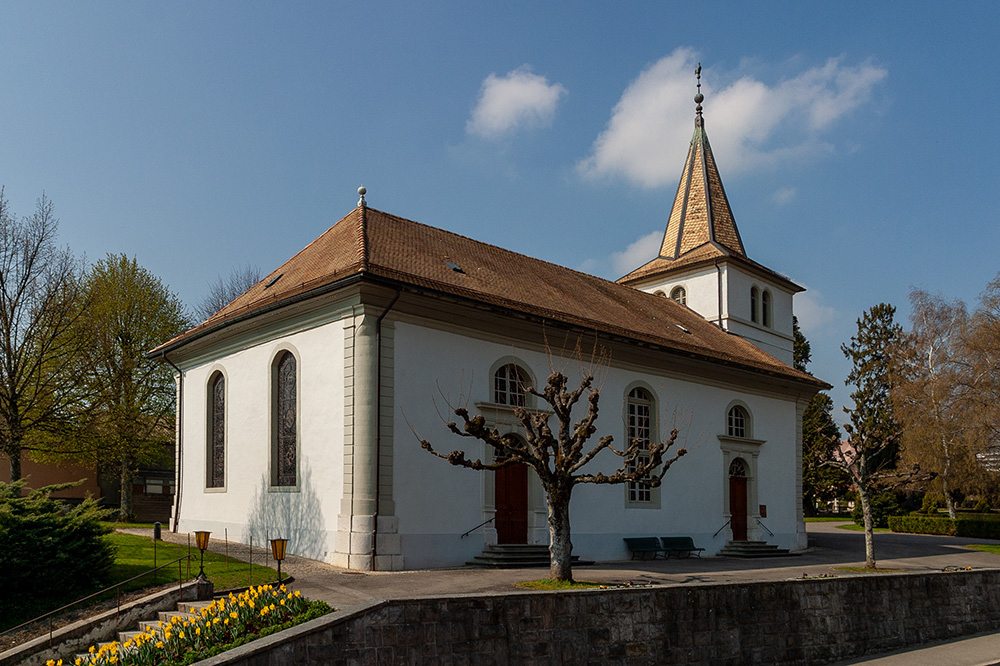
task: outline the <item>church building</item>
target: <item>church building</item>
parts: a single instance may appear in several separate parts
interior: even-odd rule
[[[595,372],[602,392],[596,439],[611,433],[620,447],[628,441],[654,442],[677,426],[686,454],[667,472],[661,487],[578,485],[570,507],[574,553],[588,560],[629,559],[622,537],[688,535],[709,555],[747,543],[792,550],[807,546],[801,503],[801,424],[804,407],[827,384],[792,368],[792,301],[801,286],[748,258],[705,131],[699,92],[695,130],[658,256],[615,283],[368,207],[363,188],[357,207],[254,287],[199,325],[152,351],[177,371],[177,475],[173,528],[263,545],[264,538],[287,537],[289,552],[356,570],[392,570],[461,565],[493,544],[548,544],[546,504],[541,484],[524,465],[483,473],[454,467],[420,449],[421,437],[443,452],[461,448],[470,459],[492,460],[479,442],[450,434],[445,424],[462,405],[502,431],[517,432],[514,407],[541,408],[523,386],[542,386],[554,367],[577,383],[595,347],[606,352]],[[603,451],[585,470],[612,474],[622,460]]]

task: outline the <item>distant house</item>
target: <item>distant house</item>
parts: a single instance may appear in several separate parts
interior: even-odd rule
[[[538,407],[522,386],[543,384],[553,365],[578,378],[581,364],[562,352],[577,343],[605,347],[611,356],[601,372],[601,413],[598,436],[612,433],[617,441],[655,441],[677,423],[690,452],[669,473],[662,488],[578,486],[571,505],[574,551],[588,559],[627,559],[622,537],[688,535],[711,555],[731,541],[758,540],[793,549],[806,547],[801,501],[801,418],[807,402],[827,384],[792,368],[792,299],[803,288],[748,258],[710,148],[699,104],[693,137],[659,255],[617,282],[611,282],[370,208],[363,197],[358,206],[301,251],[211,318],[151,352],[179,367],[176,530],[225,531],[230,539],[259,542],[267,535],[288,537],[291,552],[354,569],[403,569],[462,564],[493,543],[548,543],[545,503],[539,482],[521,466],[494,475],[454,468],[422,451],[412,429],[444,451],[471,446],[444,427],[450,405],[469,405],[498,429],[517,432],[512,406]],[[601,454],[591,468],[611,473],[620,459]],[[490,453],[472,444],[468,456],[489,459]]]

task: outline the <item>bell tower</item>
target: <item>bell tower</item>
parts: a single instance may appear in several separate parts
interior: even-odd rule
[[[671,298],[685,305],[725,330],[738,334],[789,365],[793,362],[792,302],[794,294],[805,290],[786,277],[752,260],[748,257],[722,182],[705,128],[702,103],[705,99],[700,89],[701,67],[700,63],[696,71],[697,81],[695,128],[658,256],[617,281],[638,289]]]

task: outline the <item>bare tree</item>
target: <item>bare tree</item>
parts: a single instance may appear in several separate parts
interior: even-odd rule
[[[510,434],[501,435],[497,429],[488,427],[482,415],[471,416],[463,406],[453,411],[463,423],[449,422],[446,427],[454,434],[475,439],[492,448],[496,462],[490,463],[467,459],[463,451],[456,450],[446,455],[435,451],[429,441],[420,440],[424,449],[454,465],[480,471],[494,471],[511,465],[525,464],[535,471],[545,491],[547,504],[550,541],[550,579],[572,582],[571,556],[572,550],[569,509],[573,488],[580,483],[605,484],[637,483],[644,486],[658,487],[668,469],[688,451],[680,447],[670,459],[665,456],[676,441],[679,432],[674,428],[666,441],[646,444],[634,439],[620,452],[612,446],[613,438],[609,435],[600,438],[595,446],[586,451],[587,442],[596,432],[600,391],[593,386],[594,378],[590,373],[582,378],[578,387],[570,390],[567,376],[554,370],[542,391],[527,386],[524,391],[546,402],[552,412],[515,407],[514,414],[523,429],[523,438]],[[605,449],[620,457],[620,467],[609,475],[599,472],[582,472]],[[573,409],[586,395],[587,413],[574,423]],[[554,429],[548,422],[553,416],[556,422]]]
[[[259,268],[249,264],[239,267],[233,268],[227,280],[220,276],[216,282],[210,285],[208,293],[194,309],[195,318],[201,321],[206,320],[263,279]]]
[[[0,449],[10,460],[11,482],[21,478],[21,452],[37,447],[46,448],[53,439],[59,439],[70,429],[75,414],[87,404],[79,369],[81,354],[87,341],[79,336],[74,326],[83,309],[84,295],[81,283],[82,266],[67,249],[57,248],[55,244],[58,222],[54,216],[52,202],[44,195],[38,200],[34,214],[17,221],[0,189]]]

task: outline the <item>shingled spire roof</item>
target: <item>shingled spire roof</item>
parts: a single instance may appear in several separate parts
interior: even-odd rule
[[[706,132],[701,103],[705,99],[700,90],[700,64],[698,70],[698,92],[695,96],[696,107],[695,128],[658,256],[617,281],[621,283],[629,284],[679,268],[723,258],[731,258],[751,265],[758,270],[762,270],[787,283],[787,279],[748,259],[730,204],[726,195],[716,161]],[[798,291],[802,289],[789,282]]]

